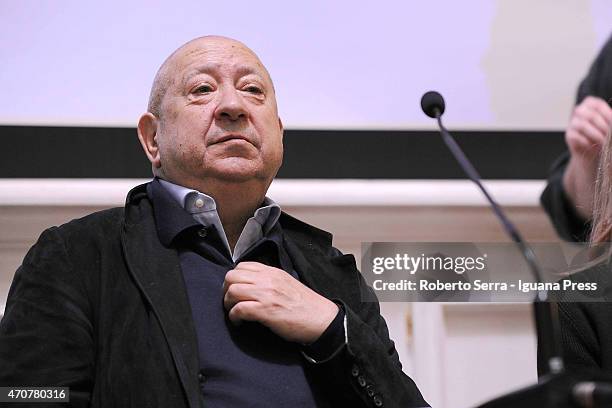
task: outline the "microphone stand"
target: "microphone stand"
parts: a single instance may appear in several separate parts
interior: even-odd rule
[[[596,373],[579,377],[564,371],[560,340],[560,332],[557,302],[549,298],[547,291],[538,291],[533,303],[534,317],[539,348],[545,362],[545,375],[537,385],[531,386],[493,400],[479,406],[479,408],[513,408],[519,406],[523,408],[536,407],[540,408],[549,407],[561,408],[566,407],[591,408],[612,406],[612,378]],[[424,111],[427,115],[436,119],[444,142],[470,180],[476,184],[487,200],[506,232],[517,245],[527,263],[536,282],[543,282],[541,270],[534,252],[483,185],[479,174],[467,157],[443,124],[441,118],[444,111],[444,101],[441,95],[436,92],[427,92],[421,102]]]
[[[507,217],[501,208],[485,188],[478,173],[457,143],[444,126],[441,119],[442,114],[439,108],[434,108],[436,119],[440,128],[443,140],[470,180],[476,184],[486,198],[506,232],[517,245],[528,265],[537,284],[543,282],[541,271],[534,253],[532,249],[522,237],[514,225]],[[561,355],[561,348],[559,343],[560,333],[557,305],[556,301],[549,299],[547,291],[539,291],[534,301],[534,313],[537,335],[547,367],[546,373],[556,374],[563,370],[563,361]]]

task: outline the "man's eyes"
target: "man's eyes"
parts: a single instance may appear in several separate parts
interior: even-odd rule
[[[194,93],[201,94],[212,92],[213,90],[212,86],[206,84],[198,86],[194,89]]]
[[[250,85],[244,88],[246,92],[257,94],[263,94],[263,90],[259,87],[254,85]]]
[[[214,89],[211,85],[207,84],[203,84],[194,88],[192,92],[194,94],[206,94],[210,93],[214,91]],[[256,85],[249,85],[242,88],[243,91],[253,94],[258,95],[262,95],[264,92],[262,88]]]

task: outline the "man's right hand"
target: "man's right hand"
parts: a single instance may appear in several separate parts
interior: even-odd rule
[[[600,153],[612,126],[612,109],[605,100],[592,96],[587,96],[581,103],[574,108],[565,136],[566,142],[570,151],[571,157],[563,177],[563,186],[568,197],[574,204],[578,213],[585,219],[592,219],[594,189]]]

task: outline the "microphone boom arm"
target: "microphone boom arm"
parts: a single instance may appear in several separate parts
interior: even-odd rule
[[[541,271],[534,252],[530,245],[523,239],[518,230],[505,214],[502,209],[489,193],[482,183],[480,175],[443,124],[441,119],[445,106],[442,96],[438,92],[430,91],[423,96],[421,103],[423,110],[427,115],[436,119],[444,142],[470,180],[476,184],[487,200],[508,235],[518,246],[530,269],[533,276],[537,283],[543,283]],[[563,362],[560,342],[560,332],[557,303],[549,298],[547,291],[538,291],[534,300],[534,314],[537,336],[542,355],[547,364],[546,370],[551,374],[557,374],[563,371]]]

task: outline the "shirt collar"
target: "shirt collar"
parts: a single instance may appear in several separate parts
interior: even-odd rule
[[[161,184],[181,207],[191,214],[195,215],[214,210],[215,214],[217,210],[215,199],[209,196],[196,190],[181,186],[165,180],[157,178]],[[265,197],[261,206],[254,212],[253,218],[262,226],[262,230],[266,235],[271,230],[278,221],[281,214],[281,207],[269,197]],[[200,221],[205,219],[197,217]]]

